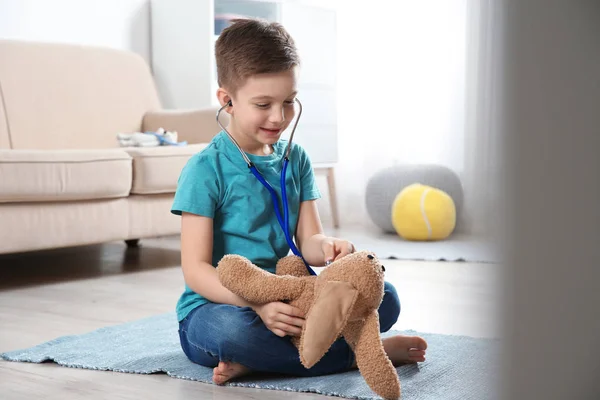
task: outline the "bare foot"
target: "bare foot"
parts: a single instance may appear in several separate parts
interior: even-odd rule
[[[423,338],[416,336],[409,336],[398,335],[389,337],[383,339],[382,342],[387,355],[395,366],[403,364],[421,362],[425,361],[425,351],[427,348],[427,343]]]
[[[425,351],[427,347],[426,341],[420,337],[414,336],[409,336],[397,335],[382,339],[384,350],[394,366],[425,361]],[[352,367],[357,368],[356,360],[355,360]]]
[[[218,385],[221,385],[230,380],[250,373],[251,370],[243,365],[238,363],[230,362],[220,361],[217,367],[213,368],[213,382]]]

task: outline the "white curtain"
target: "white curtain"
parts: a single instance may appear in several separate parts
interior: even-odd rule
[[[461,177],[465,192],[465,220],[462,225],[465,230],[476,232],[485,228],[478,225],[478,218],[485,213],[481,205],[489,203],[484,183],[489,173],[490,144],[488,87],[491,64],[489,60],[489,8],[485,3],[493,0],[453,0],[449,1],[429,0],[393,1],[374,0],[367,2],[337,2],[338,40],[338,129],[340,161],[336,173],[342,226],[373,226],[367,215],[365,207],[365,189],[368,179],[380,169],[399,163],[434,163],[448,166]]]
[[[467,87],[465,153],[465,192],[466,220],[465,226],[467,231],[474,234],[497,238],[499,230],[498,226],[503,223],[500,200],[502,187],[502,160],[503,160],[501,116],[502,93],[503,85],[501,81],[502,71],[500,70],[502,53],[502,6],[496,0],[467,0],[468,24],[467,46],[468,50],[467,73]]]

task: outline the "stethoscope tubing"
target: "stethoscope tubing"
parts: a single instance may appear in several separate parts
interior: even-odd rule
[[[293,129],[284,154],[280,181],[282,194],[283,217],[279,205],[279,199],[275,190],[266,180],[241,148],[235,139],[223,125],[219,122],[219,116],[222,110],[231,105],[231,101],[220,108],[216,114],[216,120],[218,124],[228,136],[237,148],[244,159],[251,172],[262,185],[269,191],[273,203],[273,207],[279,224],[285,236],[287,242],[293,254],[302,259],[308,271],[312,275],[316,275],[315,271],[308,264],[291,238],[291,234],[289,231],[289,206],[287,198],[286,181],[285,183],[287,169],[289,162],[289,156],[294,134],[299,120],[302,113],[302,104],[296,97],[295,101],[299,104],[300,110],[295,122]]]

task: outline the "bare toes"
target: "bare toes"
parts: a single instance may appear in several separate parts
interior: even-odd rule
[[[423,338],[416,336],[408,336],[398,335],[384,339],[384,349],[393,364],[399,364],[421,362],[425,361],[425,350],[427,347],[427,343]]]
[[[213,382],[216,384],[222,384],[226,382],[229,378],[229,372],[228,374],[230,368],[227,362],[223,362],[221,361],[213,370]]]
[[[237,363],[221,361],[218,366],[213,369],[213,382],[218,385],[223,384],[228,381],[235,378],[246,374],[250,372],[248,368],[242,365]]]
[[[414,361],[421,362],[425,361],[425,351],[423,350],[416,350],[412,349],[408,351],[408,356],[411,361]]]
[[[410,337],[409,347],[412,349],[426,350],[428,345],[426,341],[422,338],[421,337],[413,336],[414,337]]]
[[[218,385],[220,385],[226,382],[227,380],[227,378],[226,377],[215,372],[213,375],[213,382]]]

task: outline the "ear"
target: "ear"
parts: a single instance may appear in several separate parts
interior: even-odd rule
[[[232,101],[232,97],[229,93],[225,88],[219,87],[216,94],[218,99],[221,106],[221,107],[226,105],[229,101]],[[227,113],[231,113],[231,107],[224,108]]]
[[[309,311],[306,318],[302,334],[300,348],[300,356],[302,364],[307,368],[310,368],[319,361],[338,337],[345,326],[353,308],[357,298],[358,292],[350,283],[341,281],[328,281],[320,291]]]
[[[398,375],[393,364],[387,355],[382,344],[378,314],[377,310],[373,310],[364,321],[355,320],[349,323],[343,331],[343,336],[353,349],[355,354],[356,363],[361,374],[370,388],[384,399],[398,399],[401,394],[401,387]]]

